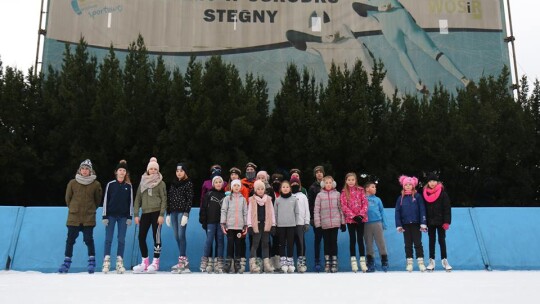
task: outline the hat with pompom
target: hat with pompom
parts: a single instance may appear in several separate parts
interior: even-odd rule
[[[411,184],[413,187],[414,189],[418,184],[418,179],[415,177],[411,177],[403,175],[399,177],[399,181],[400,183],[403,187],[408,184]]]
[[[157,161],[157,159],[158,158],[152,157],[149,162],[147,166],[147,170],[148,172],[150,168],[154,168],[158,170],[159,172],[159,165]]]
[[[115,171],[117,171],[119,169],[126,169],[124,170],[128,171],[127,161],[125,160],[120,160],[116,167]]]

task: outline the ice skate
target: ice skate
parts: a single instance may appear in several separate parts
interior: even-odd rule
[[[107,254],[104,258],[102,267],[102,271],[105,275],[106,274],[110,271],[110,256],[108,255]]]
[[[218,274],[222,274],[223,272],[224,263],[224,259],[221,257],[217,257],[219,258],[215,258],[215,260],[214,273]]]
[[[293,273],[295,270],[294,261],[292,257],[291,258],[287,258],[287,273]]]
[[[338,271],[338,261],[337,256],[332,256],[331,267],[331,272],[333,273],[337,273]]]
[[[413,271],[413,259],[411,258],[407,258],[406,271],[411,272]]]
[[[387,272],[389,267],[388,260],[388,256],[386,255],[382,255],[381,258],[382,270],[385,272]]]
[[[241,259],[240,257],[239,264],[238,273],[241,274],[243,274],[245,272],[246,266],[246,258],[242,257]]]
[[[368,269],[366,263],[366,258],[363,256],[361,256],[360,259],[360,269],[361,269],[363,273],[367,272]]]
[[[370,255],[367,255],[367,271],[365,272],[371,273],[375,272],[375,266],[374,257]]]
[[[215,272],[215,270],[217,266],[217,258],[208,257],[208,262],[205,270],[206,270],[207,273],[211,273]]]
[[[249,263],[250,273],[252,273],[256,274],[260,273],[260,267],[258,267],[256,260],[256,258],[251,258],[249,259]]]
[[[123,259],[121,256],[117,256],[116,263],[116,271],[118,274],[122,274],[125,273],[126,270],[124,266]]]
[[[147,273],[158,273],[156,272],[160,270],[159,269],[160,259],[158,258],[154,258],[152,262],[147,268]]]
[[[133,267],[133,273],[135,274],[142,273],[146,273],[147,269],[149,265],[149,259],[147,256],[146,258],[142,258],[142,260],[141,264],[139,264]]]
[[[288,270],[287,258],[285,257],[280,257],[280,273],[286,273]]]
[[[357,272],[359,268],[358,269],[358,265],[357,261],[356,256],[352,256],[351,258],[350,256],[351,268],[352,272],[356,273]]]
[[[269,258],[265,258],[263,261],[264,271],[266,273],[270,273],[274,272],[274,267],[273,267],[271,262]]]
[[[63,262],[58,270],[59,273],[68,273],[68,272],[70,268],[70,264],[71,266],[72,261],[71,257],[65,257],[64,261]]]
[[[329,256],[327,255],[325,255],[325,265],[324,270],[326,273],[330,273],[331,269],[331,261]]]
[[[200,268],[199,268],[201,272],[206,272],[207,270],[209,258],[205,256],[201,257],[201,259]]]
[[[228,256],[225,260],[223,271],[225,273],[234,273],[234,270],[233,259],[229,257]]]
[[[426,267],[424,263],[424,259],[421,257],[417,258],[417,260],[418,266],[420,271],[422,272],[426,271]]]
[[[428,266],[427,264],[426,270],[429,272],[434,271],[435,267],[435,260],[431,258],[429,260]]]
[[[273,264],[274,272],[281,272],[281,259],[279,255],[275,255],[277,256],[273,256],[272,259]]]
[[[96,263],[95,256],[90,256],[88,260],[88,263],[87,270],[89,274],[93,274],[95,271]]]
[[[452,270],[452,268],[448,262],[446,258],[444,260],[443,258],[441,262],[443,267],[447,272],[453,271]]]
[[[299,273],[305,273],[307,270],[306,261],[306,257],[304,256],[299,256],[297,260],[297,268]]]
[[[188,258],[185,256],[180,256],[176,271],[173,271],[178,274],[186,273],[190,273],[189,264]]]

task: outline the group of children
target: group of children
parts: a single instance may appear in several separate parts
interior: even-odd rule
[[[360,187],[356,173],[347,173],[341,194],[336,188],[336,183],[332,176],[325,176],[324,167],[318,166],[314,168],[315,183],[307,190],[301,186],[299,169],[291,169],[289,181],[280,174],[274,174],[270,177],[266,171],[256,172],[257,166],[251,162],[246,165],[246,177],[240,180],[241,170],[235,167],[231,168],[228,183],[223,178],[221,168],[217,163],[210,168],[210,178],[202,186],[199,220],[207,235],[199,267],[201,272],[228,273],[244,273],[246,269],[246,237],[250,243],[249,268],[251,273],[278,273],[307,272],[304,234],[312,227],[314,231],[315,271],[338,272],[338,235],[340,230],[349,233],[351,271],[375,272],[374,242],[379,250],[382,270],[388,271],[388,258],[383,231],[388,229],[382,202],[376,195],[376,181],[368,181]],[[141,263],[133,267],[133,273],[154,273],[160,269],[161,231],[163,223],[172,228],[179,251],[178,263],[171,268],[172,273],[189,273],[189,261],[186,254],[186,231],[194,195],[194,186],[189,178],[187,163],[177,164],[175,177],[167,189],[156,159],[152,156],[142,177],[134,199],[126,161],[120,161],[115,170],[116,179],[108,183],[102,200],[101,186],[97,180],[90,160],[82,161],[75,178],[69,182],[66,192],[66,203],[69,209],[67,225],[68,231],[64,261],[59,269],[59,273],[67,273],[70,267],[74,243],[81,230],[88,249],[88,273],[94,273],[96,265],[93,232],[97,207],[103,202],[102,222],[106,227],[105,248],[102,270],[105,274],[111,270],[111,248],[114,231],[117,226],[118,245],[115,269],[117,273],[125,273],[123,261],[126,230],[133,220],[139,227],[139,246],[142,258]],[[438,236],[443,268],[448,271],[452,269],[447,260],[445,234],[451,223],[451,208],[448,196],[435,174],[429,174],[421,195],[416,190],[419,181],[416,177],[400,176],[399,181],[403,188],[396,202],[395,219],[397,229],[404,237],[407,271],[413,271],[413,246],[420,271],[435,270],[435,243]],[[425,266],[421,236],[422,231],[429,234],[429,263]],[[150,262],[146,238],[151,226],[154,244],[153,258]],[[320,259],[320,242],[324,244],[324,261]],[[298,260],[294,264],[295,247]],[[225,253],[224,241],[227,237],[227,248]],[[357,261],[357,246],[360,255]]]

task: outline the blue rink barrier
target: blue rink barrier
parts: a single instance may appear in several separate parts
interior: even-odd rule
[[[537,224],[540,217],[540,208],[517,208],[452,208],[452,224],[447,233],[447,249],[449,261],[455,270],[481,270],[485,269],[506,270],[540,270],[540,237],[540,225]],[[56,272],[63,259],[67,232],[66,223],[68,207],[0,207],[0,268],[24,271]],[[386,208],[385,212],[389,228],[384,232],[391,271],[403,271],[405,267],[405,258],[403,236],[395,231],[394,208]],[[190,261],[190,271],[198,271],[205,240],[205,233],[198,221],[199,208],[192,208],[187,229],[187,255]],[[179,249],[174,238],[172,228],[163,225],[161,232],[162,244],[160,270],[167,271],[178,262]],[[141,257],[138,242],[138,226],[132,224],[127,231],[124,258],[126,269],[140,263]],[[87,251],[81,232],[74,248],[73,263],[70,272],[85,272],[87,264]],[[103,257],[105,230],[101,222],[101,207],[97,211],[96,225],[94,232],[97,266],[96,270],[100,271]],[[338,241],[338,255],[340,271],[350,271],[349,240],[348,232],[339,232]],[[306,234],[306,252],[308,271],[314,271],[314,238],[313,229],[311,228]],[[422,238],[426,262],[429,257],[427,232]],[[147,239],[150,257],[153,255],[153,246],[152,233],[150,229]],[[439,245],[436,244],[436,270],[441,270]],[[116,257],[116,231],[115,231],[111,256]],[[376,250],[375,256],[376,268],[380,272],[380,256]],[[245,240],[247,244],[246,254],[249,258],[249,241]]]

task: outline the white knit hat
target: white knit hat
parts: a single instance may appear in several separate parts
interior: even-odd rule
[[[147,166],[147,171],[151,168],[156,168],[159,172],[159,164],[157,163],[157,159],[154,157],[152,157],[149,162]]]

